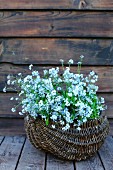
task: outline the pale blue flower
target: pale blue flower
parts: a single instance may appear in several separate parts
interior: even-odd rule
[[[29,66],[29,70],[31,70],[33,66],[32,64],[30,65]]]

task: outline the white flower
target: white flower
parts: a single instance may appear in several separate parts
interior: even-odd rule
[[[90,81],[88,77],[86,77],[85,80],[88,84]]]
[[[76,127],[78,128],[76,129],[80,131],[82,129],[80,127]]]
[[[94,70],[93,72],[92,70],[90,73],[91,76],[94,76],[95,74]]]
[[[50,78],[51,77],[58,77],[58,71],[60,70],[53,68],[49,69]]]
[[[91,83],[95,83],[96,81],[93,79],[91,79]]]
[[[43,70],[45,76],[46,75],[48,74],[48,70]]]
[[[85,57],[82,55],[79,57],[82,59]]]
[[[39,76],[39,72],[37,71],[33,71],[32,74],[34,76]]]
[[[77,96],[79,92],[79,86],[77,85],[73,90],[74,95]]]
[[[56,115],[52,115],[51,118],[53,120],[57,120],[57,116]]]
[[[25,113],[26,112],[25,109],[22,109],[22,113]]]
[[[83,122],[86,122],[88,120],[85,118],[84,117]]]
[[[68,93],[68,96],[71,97],[72,97],[72,93]]]
[[[71,58],[68,62],[68,64],[73,64],[74,63],[72,59]]]
[[[57,87],[57,90],[60,91],[63,89],[61,87]]]
[[[15,98],[16,102],[19,98]]]
[[[21,83],[21,79],[18,79],[18,83]]]
[[[65,104],[66,106],[70,106],[70,104],[67,98],[65,100]]]
[[[19,76],[23,75],[21,74],[23,73],[18,73]]]
[[[60,120],[60,124],[63,125],[65,124],[63,120]]]
[[[7,79],[10,79],[12,77],[9,75],[8,74]]]
[[[52,125],[52,128],[55,129],[55,125]]]
[[[64,61],[63,58],[62,60],[61,58],[60,61],[63,65]]]
[[[11,83],[11,81],[9,79],[7,82],[7,85],[10,85]]]
[[[41,116],[43,117],[41,118],[46,119],[46,116],[44,115]]]
[[[38,104],[39,104],[39,107],[43,106],[43,100],[40,100]]]
[[[70,127],[71,126],[67,123],[65,127],[64,127],[61,129],[65,131],[68,130]]]
[[[23,113],[21,112],[19,112],[19,115],[23,115]]]
[[[101,103],[105,103],[105,101],[103,97],[101,97]]]
[[[11,97],[10,100],[14,100],[14,97]]]
[[[3,90],[3,92],[6,92],[6,87],[4,87]]]
[[[13,81],[12,80],[11,85],[13,85],[17,82],[15,81]]]
[[[14,108],[11,109],[12,112],[16,112],[16,109]]]
[[[83,63],[81,62],[76,63],[79,65],[80,65]]]
[[[31,70],[33,66],[32,64],[30,65],[29,66],[29,70]]]
[[[56,95],[56,90],[53,90],[51,93],[52,96]]]

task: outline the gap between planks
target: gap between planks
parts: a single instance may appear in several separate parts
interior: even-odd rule
[[[15,170],[16,165],[18,161],[21,150],[24,144],[25,138],[24,136],[6,136],[5,139],[4,137],[0,146],[0,170]]]
[[[0,151],[0,170],[23,170],[21,169],[28,170],[64,170],[62,169],[69,170],[112,170],[113,164],[112,159],[113,161],[113,146],[112,148],[113,142],[113,137],[109,136],[106,139],[103,145],[95,156],[87,160],[78,162],[68,161],[61,160],[57,158],[51,154],[46,154],[45,152],[41,151],[40,150],[33,147],[29,141],[25,137],[21,136],[12,136],[14,137],[9,136],[3,137],[5,136],[0,136],[0,144],[1,142]]]

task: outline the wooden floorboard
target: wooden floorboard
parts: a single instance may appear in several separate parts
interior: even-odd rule
[[[26,140],[22,153],[20,158],[19,163],[17,167],[17,170],[44,170],[45,164],[45,154],[44,152],[37,149],[32,146],[28,140]]]
[[[113,170],[113,139],[110,135],[109,138],[108,136],[104,143],[102,147],[101,147],[99,151],[100,157],[102,161],[105,168],[105,170]]]
[[[76,167],[76,170],[104,170],[104,168],[98,155],[97,153],[95,156],[90,158],[90,159],[83,161],[77,162],[75,163]]]
[[[20,137],[16,136],[12,137],[6,136],[4,140],[0,146],[0,170],[15,170],[18,160],[20,154],[25,138],[26,137]]]
[[[105,141],[103,145],[100,149],[98,153],[94,156],[87,160],[78,162],[70,161],[66,161],[59,159],[51,154],[48,154],[33,147],[29,141],[23,136],[0,136],[0,144],[1,142],[0,149],[0,170],[113,170],[113,140],[112,136],[108,136]]]
[[[50,154],[47,155],[46,170],[74,170],[74,165],[72,161],[64,161],[57,158]]]

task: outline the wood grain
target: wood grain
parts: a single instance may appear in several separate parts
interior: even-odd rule
[[[95,156],[90,158],[90,159],[83,161],[77,162],[75,163],[76,169],[77,170],[95,170],[93,169],[98,170],[104,170],[104,167],[103,167],[98,155],[97,153]]]
[[[99,79],[97,83],[97,84],[99,87],[99,92],[113,92],[113,67],[106,66],[98,67],[90,66],[92,67],[85,66],[87,67],[82,67],[81,72],[82,73],[86,76],[88,75],[91,70],[94,70],[99,77]],[[21,65],[17,66],[19,65],[5,64],[1,64],[0,67],[0,91],[2,91],[7,82],[7,75],[10,74],[15,76],[20,72],[25,76],[32,73],[31,72],[30,70],[29,70],[27,65]],[[44,66],[36,65],[35,67],[34,65],[34,69],[38,70],[41,76],[43,75],[43,70],[46,69],[52,68],[54,66]],[[72,72],[77,73],[77,68],[76,66],[72,66],[71,69]],[[61,72],[62,72],[61,66],[60,68]]]
[[[113,12],[99,12],[96,11],[94,12],[65,11],[37,11],[12,11],[14,12],[1,11],[0,14],[0,36],[3,37],[43,37],[83,37],[113,37]]]
[[[100,156],[104,166],[106,170],[112,170],[113,168],[113,160],[112,162],[113,158],[113,138],[112,137],[108,137],[107,140],[106,139],[104,144],[99,151]]]
[[[71,0],[65,1],[67,0],[61,0],[63,1],[57,0],[47,0],[49,1],[45,0],[41,1],[42,0],[36,0],[38,1],[34,0],[30,1],[26,0],[18,1],[20,0],[12,0],[9,4],[9,0],[3,1],[4,0],[0,0],[0,9],[66,9],[73,8],[78,8],[77,4],[78,5],[79,4],[77,0],[76,1],[73,5],[73,1]],[[74,4],[74,7],[73,6]]]
[[[61,57],[64,61],[64,63],[68,63],[67,62],[71,57],[76,63],[79,61],[79,57],[80,55],[84,55],[85,57],[83,61],[84,66],[85,65],[113,65],[113,40],[111,39],[77,39],[71,38],[73,39],[65,38],[57,38],[59,39],[51,38],[42,38],[34,39],[26,38],[20,39],[22,38],[14,39],[1,39],[0,37],[0,63],[5,62],[16,64],[44,64],[54,64],[52,65],[60,64],[60,61]]]
[[[72,161],[69,161],[71,162],[61,160],[56,157],[52,156],[54,155],[48,154],[47,155],[47,161],[46,166],[46,170],[54,170],[52,169],[57,170],[64,170],[62,169],[69,170],[74,170],[74,166]]]
[[[1,105],[0,114],[0,118],[18,118],[18,119],[23,117],[19,115],[19,110],[20,112],[21,107],[17,109],[17,110],[14,114],[11,110],[11,108],[13,108],[16,104],[17,106],[18,102],[14,100],[12,101],[9,99],[12,97],[16,97],[17,95],[13,93],[11,93],[5,94],[7,93],[3,94],[5,93],[2,94],[1,92],[0,97],[0,107]],[[0,123],[1,124],[2,124],[1,120]],[[5,125],[4,123],[3,127]]]
[[[7,135],[4,140],[0,147],[0,169],[2,170],[6,170],[6,169],[10,170],[14,170],[16,166],[21,150],[25,139],[24,137],[16,137],[18,136],[12,137],[8,137]]]
[[[29,170],[27,169],[31,170],[29,169],[36,170],[44,170],[45,164],[45,154],[44,152],[37,149],[33,147],[29,141],[27,140],[25,143],[21,156],[20,161],[19,159],[19,163],[17,167],[17,170],[22,170],[24,166],[24,170]]]
[[[103,10],[108,9],[112,10],[113,8],[113,1],[111,0],[106,0],[108,1],[104,0],[100,1],[101,0],[82,0],[84,1],[78,0],[61,0],[63,1],[57,0],[47,0],[49,1],[45,0],[41,1],[42,0],[34,0],[30,1],[26,0],[19,1],[21,0],[14,0],[10,1],[10,3],[9,4],[9,0],[4,0],[6,1],[0,0],[0,9],[99,9]]]
[[[109,131],[109,135],[113,137],[113,119],[109,119],[110,130]]]
[[[100,96],[104,97],[106,102],[107,108],[106,113],[107,117],[112,118],[113,118],[113,94],[100,94]]]
[[[24,120],[23,119],[19,119],[15,118],[16,119],[12,118],[14,119],[10,119],[6,117],[7,118],[0,118],[0,135],[16,135],[25,134],[24,125]]]

